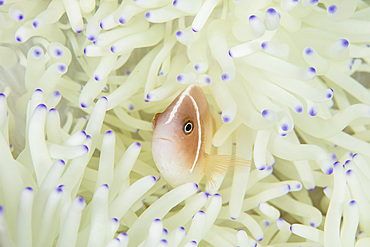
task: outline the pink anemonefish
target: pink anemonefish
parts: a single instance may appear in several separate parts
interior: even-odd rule
[[[249,165],[250,161],[231,155],[211,155],[212,142],[214,121],[211,114],[207,100],[201,88],[195,85],[190,85],[176,97],[163,113],[157,113],[153,119],[153,134],[151,144],[153,159],[157,167],[162,175],[171,186],[175,187],[185,183],[191,182],[198,183],[205,174],[208,181],[212,186],[215,177],[226,172],[229,166],[233,165],[240,166]]]

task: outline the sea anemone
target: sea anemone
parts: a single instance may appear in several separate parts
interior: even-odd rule
[[[367,89],[370,69],[370,6],[367,1],[287,0],[111,0],[107,1],[89,0],[0,0],[0,246],[110,246],[344,246],[370,246],[370,158],[369,153],[370,93]],[[155,113],[163,111],[188,84],[196,84],[203,87],[217,126],[212,143],[217,154],[232,154],[251,161],[253,166],[233,169],[216,180],[216,187],[207,188],[203,179],[199,184],[189,183],[172,189],[155,168],[150,150],[151,120]]]

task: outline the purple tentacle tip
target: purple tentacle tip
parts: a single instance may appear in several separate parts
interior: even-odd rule
[[[59,159],[60,164],[65,165],[65,161],[60,159],[60,161]]]
[[[108,184],[103,184],[102,187],[106,187],[108,190],[109,188]]]
[[[174,0],[173,3],[174,7],[177,3],[177,0]]]
[[[230,122],[230,118],[227,116],[223,116],[222,119],[224,123],[229,123]]]
[[[304,52],[307,54],[305,55],[312,55],[313,53],[313,49],[309,47],[307,48],[306,48]]]
[[[309,115],[312,116],[316,116],[317,115],[317,111],[313,108],[312,107],[309,111]]]
[[[112,218],[113,221],[118,222],[118,219],[116,218]]]
[[[78,197],[78,202],[80,203],[84,203],[85,201],[83,197]]]
[[[92,35],[88,37],[89,42],[90,41],[94,41],[95,40],[95,36]]]
[[[111,51],[111,52],[115,53],[115,47],[112,45],[110,49]]]
[[[141,143],[139,142],[135,142],[135,145],[140,148],[141,147]]]
[[[97,81],[99,81],[99,76],[95,75],[97,76],[94,76],[94,79]]]
[[[341,164],[340,162],[336,162],[332,165],[335,167]]]
[[[59,65],[58,68],[61,73],[65,73],[67,68],[65,65]]]
[[[303,110],[304,109],[300,106],[297,106],[295,109],[295,110],[297,113],[301,113]]]
[[[41,51],[40,51],[37,49],[34,50],[34,54],[37,58],[38,57],[41,55]]]
[[[316,227],[316,224],[314,222],[310,222],[310,226],[312,227]]]
[[[356,201],[355,200],[351,200],[349,204],[349,205],[353,206],[352,205],[356,204]]]
[[[2,205],[0,205],[0,213],[3,213],[4,211],[4,209]]]
[[[183,76],[181,74],[177,76],[177,81],[180,82],[183,80]]]
[[[331,88],[331,93],[327,93],[326,97],[329,99],[331,99],[333,96],[333,91]]]
[[[176,36],[181,36],[182,35],[182,31],[177,31],[176,34]]]
[[[288,131],[289,127],[287,124],[283,124],[281,127],[282,130],[284,131]]]
[[[18,36],[17,35],[16,39],[18,42],[22,42],[22,39]]]
[[[266,220],[262,223],[267,227],[269,227],[271,225],[270,221]]]
[[[264,163],[264,165],[258,168],[258,170],[262,171],[266,169],[266,165]]]
[[[228,51],[230,52],[228,52],[230,57],[233,57],[232,53],[231,55],[231,50]]]
[[[194,183],[195,188],[198,189],[198,184]]]
[[[351,175],[352,171],[350,168],[349,170],[347,170],[346,174],[349,175]]]
[[[157,177],[152,176],[152,178],[154,181],[155,183],[157,181],[156,178]]]
[[[227,73],[223,73],[221,76],[221,79],[224,81],[229,79],[229,75]]]
[[[100,22],[100,28],[103,29],[103,24],[104,23]]]
[[[290,227],[290,231],[292,232],[292,224]]]
[[[349,43],[348,40],[344,39],[340,40],[342,41],[342,46],[347,47],[348,47]]]
[[[296,187],[296,189],[300,190],[302,188],[302,184],[298,183],[295,187]]]
[[[46,109],[47,108],[45,104],[40,104],[35,108],[42,108]]]
[[[268,14],[272,14],[272,15],[277,13],[275,9],[273,8],[269,8],[267,11]]]
[[[87,51],[86,46],[83,51],[86,56],[86,49]]]
[[[154,220],[154,222],[161,222],[161,220],[157,218],[157,219]]]
[[[59,193],[63,192],[63,187],[60,187],[60,186],[55,190]]]
[[[327,175],[329,175],[333,173],[333,167],[330,167],[326,172]]]
[[[126,22],[127,21],[123,18],[121,17],[120,16],[119,21],[121,24],[125,24]]]
[[[287,183],[286,187],[289,192],[291,189],[290,185],[288,184]]]
[[[200,31],[193,28],[192,29],[193,32],[197,32]]]
[[[331,153],[330,156],[333,161],[337,160],[337,155],[335,153]]]
[[[337,10],[339,8],[335,5],[330,5],[328,9],[328,11],[330,14],[334,14]]]
[[[150,18],[150,14],[151,16],[150,12],[147,12],[145,15],[145,16],[147,19]]]
[[[84,145],[83,146],[86,152],[90,151],[89,150],[88,146]]]
[[[34,190],[30,187],[26,187],[25,189],[31,191],[32,191]]]
[[[110,130],[109,130],[105,133],[107,134],[111,134],[114,133]]]
[[[82,108],[86,108],[86,104],[82,103],[80,104]]]
[[[267,44],[266,42],[262,42],[261,44],[261,48],[264,49],[266,48]]]
[[[37,28],[38,26],[38,22],[37,21],[33,21],[32,24],[34,28]]]
[[[263,237],[262,237],[257,240],[259,242],[261,242],[263,239]]]

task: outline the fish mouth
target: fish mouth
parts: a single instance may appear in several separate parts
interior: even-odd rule
[[[156,140],[160,140],[170,142],[173,144],[174,144],[172,140],[166,138],[160,137],[154,137],[156,138],[152,138],[152,141]]]

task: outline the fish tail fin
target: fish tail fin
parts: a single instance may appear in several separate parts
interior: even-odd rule
[[[251,163],[251,161],[232,155],[210,155],[206,154],[204,170],[204,173],[207,178],[208,183],[212,186],[215,186],[215,177],[221,176],[222,175],[226,173],[229,167],[233,167],[236,169],[246,167],[250,167]]]

